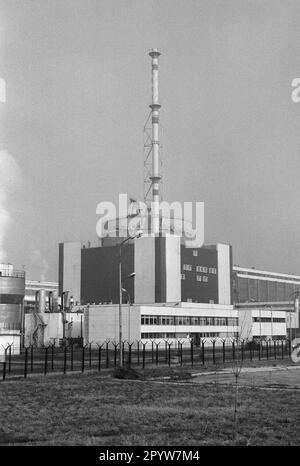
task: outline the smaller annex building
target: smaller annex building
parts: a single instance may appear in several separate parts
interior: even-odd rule
[[[175,303],[140,305],[122,305],[122,332],[124,341],[131,342],[156,340],[156,342],[168,340],[170,342],[180,340],[187,345],[192,337],[195,344],[199,345],[202,339],[210,340],[219,338],[221,344],[222,339],[238,338],[239,332],[239,324],[238,311],[231,305],[179,302]],[[105,305],[89,305],[84,308],[84,344],[90,344],[102,343],[108,340],[118,342],[119,338],[119,306],[114,304]]]

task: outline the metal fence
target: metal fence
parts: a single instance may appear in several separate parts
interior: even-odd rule
[[[168,367],[202,365],[221,365],[236,361],[256,361],[272,359],[282,359],[290,357],[292,349],[290,340],[279,340],[259,342],[239,341],[229,341],[203,340],[198,347],[191,340],[189,346],[184,345],[181,340],[173,341],[166,340],[162,342],[140,340],[133,342],[123,341],[123,365],[142,368],[160,366]],[[76,372],[97,371],[118,367],[120,354],[118,342],[113,341],[107,341],[100,343],[91,343],[81,346],[73,343],[60,347],[51,345],[40,348],[30,346],[22,349],[19,355],[12,354],[12,344],[5,349],[5,361],[0,364],[0,370],[2,370],[2,380],[17,377],[26,377],[31,374],[40,374]]]

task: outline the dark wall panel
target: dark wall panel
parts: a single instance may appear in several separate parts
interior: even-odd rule
[[[118,254],[119,250],[118,246],[113,246],[109,247],[87,248],[81,250],[81,300],[82,304],[93,303],[100,303],[111,302],[115,304],[119,302],[118,263]],[[134,298],[134,278],[126,279],[127,276],[134,271],[134,249],[132,244],[123,245],[122,252],[122,275],[123,287],[129,292],[132,303]],[[122,301],[126,302],[126,296],[124,293]]]
[[[216,249],[195,248],[186,248],[185,246],[181,246],[181,271],[185,276],[185,280],[181,280],[181,297],[183,302],[187,302],[187,299],[191,299],[195,302],[204,303],[208,303],[212,300],[216,303],[218,303],[218,274],[206,273],[196,271],[196,266],[204,266],[208,268],[217,268],[217,253]],[[191,271],[183,270],[183,264],[189,264],[193,267]],[[202,276],[202,281],[198,282],[196,278],[197,275]],[[203,282],[203,276],[208,276],[208,282]],[[198,250],[198,256],[193,255],[194,250]]]

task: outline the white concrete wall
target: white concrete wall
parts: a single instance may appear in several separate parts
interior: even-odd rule
[[[134,255],[135,287],[135,303],[140,304],[155,302],[155,237],[142,237],[134,240]]]
[[[66,326],[66,337],[69,338],[78,338],[83,337],[84,323],[84,314],[82,313],[76,314],[78,313],[67,313],[66,316],[67,323]]]
[[[231,296],[230,263],[230,246],[225,244],[221,244],[217,244],[218,264],[218,288],[219,304],[231,304]]]
[[[44,345],[54,344],[58,344],[59,340],[63,338],[63,322],[61,313],[44,313],[39,315],[43,321],[46,325],[44,328]],[[76,338],[80,337],[81,317],[81,315],[83,319],[83,314],[67,313],[66,316],[67,323],[65,329],[65,336],[68,338]],[[32,336],[36,325],[34,315],[32,314],[25,314],[25,346],[28,346],[33,343],[33,338]]]
[[[181,301],[181,251],[180,247],[181,239],[179,236],[170,236],[165,238],[165,245],[166,249],[165,253],[166,261],[166,302],[176,302]]]
[[[240,333],[239,335],[240,339],[245,340],[252,340],[253,334],[253,328],[252,313],[251,309],[250,311],[246,309],[243,309],[239,310],[239,319]]]
[[[119,338],[119,305],[91,305],[86,307],[84,315],[84,343],[102,343],[106,340],[114,341],[118,342]],[[132,341],[140,339],[140,306],[130,306],[130,315],[129,313],[129,305],[122,304],[122,320],[123,340],[128,340]]]
[[[260,309],[247,308],[239,310],[240,338],[245,339],[259,338],[261,335],[264,339],[265,336],[272,338],[279,336],[286,336],[287,332],[287,315],[286,311],[272,311],[269,309]],[[271,319],[280,318],[284,318],[286,322],[254,322],[253,318],[266,318]]]

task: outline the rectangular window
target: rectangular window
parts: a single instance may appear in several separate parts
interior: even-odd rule
[[[200,275],[196,275],[196,280],[199,282],[201,282],[202,278],[202,276]]]
[[[198,251],[197,250],[193,250],[193,256],[196,257],[198,256]]]
[[[181,275],[181,279],[184,280],[185,280],[185,275],[183,272]]]
[[[192,303],[193,302],[192,298],[187,298],[187,302]]]
[[[183,270],[190,271],[192,271],[192,266],[189,264],[183,264]]]
[[[208,277],[207,276],[203,276],[203,282],[208,282]]]

